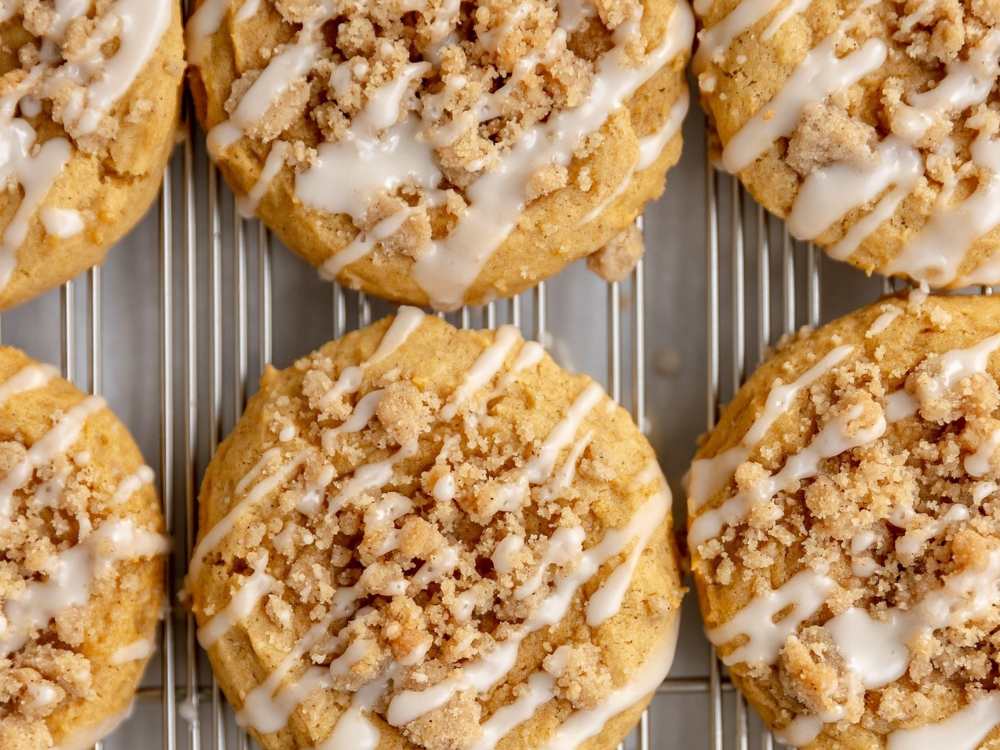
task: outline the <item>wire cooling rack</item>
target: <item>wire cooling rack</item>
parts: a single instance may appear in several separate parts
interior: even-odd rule
[[[100,750],[244,750],[252,745],[236,725],[196,642],[192,618],[176,601],[195,536],[196,500],[201,474],[222,437],[232,428],[267,361],[284,367],[322,343],[392,311],[391,306],[319,281],[316,274],[275,242],[260,222],[243,220],[203,149],[203,138],[187,124],[165,179],[159,200],[150,216],[98,267],[44,297],[1,317],[2,342],[20,346],[39,359],[61,363],[63,372],[85,391],[101,392],[138,438],[148,462],[158,469],[159,487],[174,551],[167,582],[172,605],[161,627],[160,651],[151,664],[129,720],[99,746]],[[731,177],[714,172],[707,155],[701,117],[688,117],[683,162],[671,172],[667,195],[645,213],[646,259],[625,282],[604,285],[579,265],[515,299],[447,315],[452,324],[469,327],[519,326],[526,337],[541,340],[564,365],[592,374],[649,432],[675,492],[675,524],[682,529],[684,514],[679,479],[691,456],[698,433],[714,424],[718,411],[776,339],[802,325],[814,325],[874,299],[889,287],[825,258],[812,247],[793,242],[781,224],[751,201]],[[624,747],[630,750],[689,748],[770,750],[775,744],[735,693],[702,635],[693,595],[687,597],[676,666]]]

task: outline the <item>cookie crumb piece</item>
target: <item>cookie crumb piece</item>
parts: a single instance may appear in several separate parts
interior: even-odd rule
[[[611,693],[613,686],[610,674],[602,662],[600,649],[592,643],[562,646],[544,660],[543,665],[545,670],[556,678],[556,689],[559,696],[568,701],[577,709],[592,709]]]
[[[627,278],[642,256],[644,252],[643,238],[637,227],[633,224],[616,236],[603,247],[587,257],[587,265],[590,270],[604,280],[610,282],[618,282]]]
[[[481,709],[474,692],[466,691],[456,695],[444,705],[427,713],[405,726],[404,733],[410,741],[428,750],[466,750],[472,746],[482,733],[480,723]]]
[[[877,133],[873,127],[849,115],[846,110],[824,103],[814,103],[805,108],[800,122],[788,145],[787,162],[800,176],[806,176],[820,168],[835,162],[845,161],[855,164],[866,164],[874,158],[873,146],[877,141]]]

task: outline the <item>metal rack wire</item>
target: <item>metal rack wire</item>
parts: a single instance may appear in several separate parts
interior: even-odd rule
[[[274,318],[272,266],[275,243],[260,222],[242,220],[234,209],[232,198],[188,131],[167,171],[157,208],[158,228],[158,407],[159,413],[158,472],[163,509],[176,554],[166,576],[168,591],[179,591],[196,533],[196,500],[200,474],[224,434],[231,429],[272,354],[276,331]],[[158,667],[138,694],[138,702],[149,709],[158,703],[162,750],[245,750],[251,743],[237,727],[197,645],[192,617],[174,598],[161,628]],[[628,281],[606,285],[606,386],[608,393],[629,408],[638,425],[646,424],[646,372],[644,270],[641,262]],[[60,359],[63,373],[90,393],[102,390],[104,353],[104,300],[101,268],[95,268],[59,290]],[[722,239],[729,236],[733,262],[742,269],[745,244],[741,220],[742,198],[733,186],[729,232],[720,232],[720,190],[729,180],[709,172],[708,213],[709,422],[713,422],[720,396],[720,343],[719,250]],[[492,327],[506,322],[520,327],[526,337],[547,342],[549,293],[545,284],[516,298],[450,314],[448,320],[464,327]],[[705,676],[669,679],[662,684],[651,709],[654,713],[675,695],[705,695],[711,720],[710,748],[723,749],[722,695],[732,690],[713,660]],[[369,324],[375,309],[386,309],[363,295],[331,286],[331,336]],[[737,385],[746,368],[743,276],[732,288],[734,317],[732,385]],[[643,750],[670,746],[667,738],[656,740],[648,711],[624,747]],[[736,747],[747,748],[747,715],[741,700],[736,703]],[[796,319],[792,276],[784,277],[786,322]],[[117,734],[95,747],[101,750],[138,746]],[[784,271],[795,273],[791,243],[785,242],[782,258]],[[767,316],[758,319],[759,342],[769,341]],[[767,238],[757,243],[758,259],[769,257]],[[766,291],[769,275],[762,272],[757,281]],[[146,731],[141,747],[154,747]],[[810,254],[809,267],[815,273],[816,263]],[[814,295],[809,309],[819,311]],[[758,208],[757,221],[767,223]]]
[[[229,194],[192,133],[189,118],[184,139],[167,171],[157,208],[158,373],[155,384],[159,411],[158,472],[163,508],[176,553],[167,574],[168,591],[179,591],[196,533],[196,499],[202,471],[224,435],[231,429],[280,340],[292,333],[276,325],[274,298],[274,240],[259,222],[240,219]],[[813,246],[798,247],[781,225],[745,196],[735,179],[717,173],[706,159],[706,426],[714,425],[720,404],[727,400],[776,339],[803,324],[817,325],[821,318],[821,258]],[[162,750],[245,750],[251,743],[238,728],[197,645],[192,616],[173,599],[161,629],[159,660],[137,698],[146,718],[152,721],[158,703]],[[653,718],[671,702],[687,696],[703,697],[708,729],[705,745],[712,750],[760,748],[770,750],[775,743],[736,696],[713,652],[702,675],[666,679],[626,746],[630,750],[676,747],[668,733],[655,734]],[[646,323],[645,270],[641,262],[627,281],[606,286],[606,388],[611,396],[628,407],[639,426],[646,424]],[[63,286],[59,293],[60,360],[64,374],[92,393],[104,386],[104,307],[107,297],[100,267]],[[449,314],[448,320],[463,327],[492,327],[506,322],[520,327],[526,337],[548,343],[550,288],[544,284],[516,298]],[[334,338],[367,323],[389,307],[334,285],[330,293],[329,334]],[[100,750],[157,746],[147,728],[133,740],[124,730],[96,747]]]

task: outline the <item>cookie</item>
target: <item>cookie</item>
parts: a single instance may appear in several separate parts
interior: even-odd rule
[[[650,446],[626,414],[587,377],[568,374],[511,326],[492,331],[461,331],[414,308],[402,308],[397,315],[331,343],[281,372],[269,370],[241,420],[209,465],[200,496],[200,531],[187,582],[202,644],[240,721],[267,750],[291,748],[468,748],[615,748],[635,722],[669,669],[675,643],[682,590],[671,533],[670,496]]]
[[[597,251],[628,227],[648,202],[662,194],[666,170],[678,161],[688,97],[684,71],[693,34],[693,17],[685,0],[607,0],[556,3],[552,0],[479,0],[469,3],[396,0],[370,5],[299,0],[201,1],[187,28],[192,87],[198,115],[208,134],[208,149],[237,194],[245,214],[257,213],[287,245],[319,269],[322,276],[388,299],[446,309],[510,296],[555,273],[574,260]]]
[[[102,261],[106,252],[141,218],[157,194],[166,162],[175,142],[184,59],[180,6],[176,0],[120,0],[96,3],[13,0],[0,6],[0,189],[0,310],[10,308],[68,280]]]
[[[10,750],[91,747],[126,717],[145,666],[155,647],[155,633],[165,596],[163,581],[167,543],[152,476],[132,438],[99,396],[85,396],[50,367],[36,363],[15,348],[0,347],[0,747]]]
[[[907,750],[954,747],[987,750],[1000,744],[1000,642],[1000,596],[1000,301],[991,297],[925,297],[916,292],[909,298],[889,298],[785,343],[742,387],[698,452],[688,479],[688,542],[706,630],[736,684],[785,743],[817,750],[840,748]]]
[[[1000,283],[1000,15],[995,7],[972,0],[897,3],[883,0],[821,0],[812,3],[795,0],[701,0],[697,8],[704,26],[695,60],[702,98],[721,151],[720,164],[739,178],[760,203],[785,220],[793,236],[818,243],[834,258],[846,260],[869,273],[906,277],[941,288]]]

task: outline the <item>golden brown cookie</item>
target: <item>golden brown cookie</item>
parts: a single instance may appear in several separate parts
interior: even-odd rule
[[[101,0],[95,3],[40,0],[12,0],[0,6],[0,191],[0,309],[7,309],[61,283],[103,260],[106,251],[139,221],[155,197],[175,139],[184,62],[180,6],[177,0]]]
[[[703,102],[722,151],[720,160],[725,169],[738,175],[757,200],[786,221],[793,236],[822,245],[830,255],[867,271],[907,277],[941,287],[1000,283],[1000,12],[994,5],[973,0],[899,2],[884,0],[700,0],[695,7],[704,25],[695,62]]]
[[[512,295],[553,274],[573,260],[595,252],[632,223],[646,203],[662,194],[665,171],[679,160],[680,128],[688,102],[684,71],[693,35],[693,18],[685,0],[573,0],[479,0],[470,3],[430,0],[351,4],[305,0],[202,0],[187,27],[193,93],[210,151],[249,214],[256,212],[287,244],[329,278],[389,299],[446,308]]]
[[[689,548],[707,632],[740,689],[785,742],[813,749],[902,750],[957,748],[992,750],[1000,746],[1000,438],[1000,300],[989,297],[926,297],[916,292],[908,298],[889,298],[783,344],[740,390],[702,446],[689,476]]]
[[[330,344],[283,371],[269,370],[233,434],[223,443],[207,471],[200,498],[200,532],[189,579],[193,608],[216,675],[242,722],[268,750],[299,748],[413,748],[466,750],[583,747],[593,750],[613,749],[633,725],[671,665],[682,591],[671,533],[669,494],[650,446],[626,414],[587,377],[568,374],[511,326],[492,331],[461,331],[412,307]]]
[[[151,485],[153,478],[130,434],[97,396],[86,397],[48,366],[39,365],[15,348],[0,347],[0,747],[9,750],[89,747],[110,732],[127,715],[146,662],[155,648],[155,630],[164,602],[164,553],[168,551],[157,496]]]

